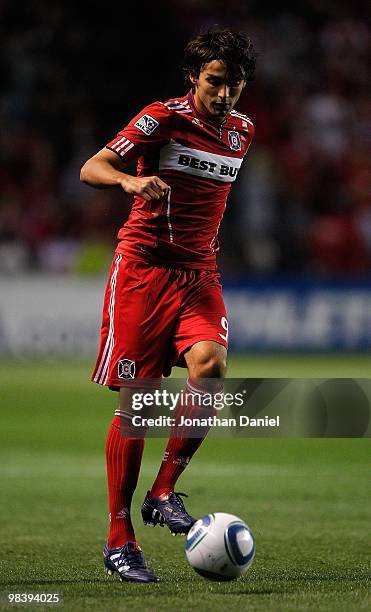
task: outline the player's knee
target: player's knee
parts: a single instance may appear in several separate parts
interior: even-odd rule
[[[191,376],[197,378],[224,378],[227,366],[226,359],[226,351],[212,351],[204,350],[198,352],[193,361]]]
[[[205,363],[199,364],[196,370],[196,377],[203,378],[224,378],[226,370],[226,364],[221,358],[213,356]]]

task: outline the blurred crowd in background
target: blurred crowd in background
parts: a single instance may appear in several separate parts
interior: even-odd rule
[[[371,276],[371,205],[370,200],[371,120],[369,67],[371,63],[371,33],[366,18],[366,1],[309,0],[273,3],[262,0],[160,0],[156,3],[111,3],[34,0],[0,0],[1,75],[0,88],[0,273],[12,274],[18,271],[105,272],[116,242],[116,233],[129,212],[131,199],[120,189],[94,190],[79,182],[79,169],[83,162],[110,140],[127,121],[149,102],[183,95],[186,91],[181,69],[183,49],[188,39],[212,24],[229,25],[247,32],[254,41],[258,55],[256,79],[247,86],[237,108],[253,120],[257,133],[231,195],[220,233],[222,246],[218,265],[227,278],[249,275],[337,278]]]

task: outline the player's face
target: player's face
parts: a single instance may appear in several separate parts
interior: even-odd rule
[[[224,62],[219,60],[213,60],[203,66],[198,77],[190,77],[195,88],[194,94],[196,105],[201,111],[205,112],[215,119],[222,121],[227,114],[236,104],[246,83],[244,79],[236,76],[228,75],[227,68]]]

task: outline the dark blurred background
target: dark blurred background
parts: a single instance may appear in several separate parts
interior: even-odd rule
[[[116,233],[130,209],[130,199],[119,189],[96,191],[78,182],[81,163],[99,149],[146,104],[186,93],[181,67],[184,44],[201,29],[214,24],[231,25],[249,33],[259,54],[255,80],[247,86],[238,108],[255,122],[256,135],[228,205],[221,231],[220,268],[227,278],[248,274],[256,276],[363,277],[370,272],[371,252],[370,153],[371,130],[370,85],[371,34],[366,21],[366,2],[321,0],[272,3],[255,0],[240,2],[201,0],[125,3],[71,2],[39,0],[20,1],[4,0],[0,2],[1,75],[0,96],[1,135],[0,146],[0,270],[4,273],[31,270],[98,272],[105,269],[116,242]]]

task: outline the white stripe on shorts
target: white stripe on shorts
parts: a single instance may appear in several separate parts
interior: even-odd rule
[[[109,312],[110,316],[110,333],[111,337],[109,347],[108,355],[101,374],[100,381],[99,379],[100,384],[106,384],[108,376],[109,368],[114,345],[114,321],[115,299],[115,295],[117,280],[117,273],[119,264],[122,258],[120,254],[120,259],[117,261],[115,269],[114,278],[114,285],[113,283],[111,298],[113,294],[113,300],[110,300]]]
[[[118,269],[122,257],[121,253],[116,257],[115,268],[110,281],[110,287],[111,291],[109,307],[110,324],[109,331],[104,350],[96,374],[94,378],[94,382],[98,382],[100,384],[104,384],[103,379],[106,373],[112,353],[114,338],[114,317],[115,297],[115,293]]]
[[[171,222],[171,218],[170,214],[171,212],[171,188],[169,188],[167,196],[167,218],[169,233],[169,239],[172,244],[173,241],[173,230]]]

